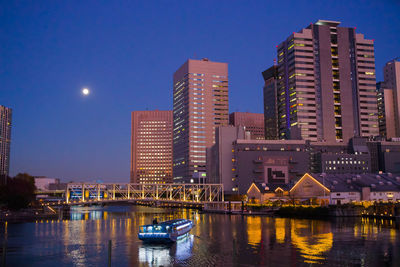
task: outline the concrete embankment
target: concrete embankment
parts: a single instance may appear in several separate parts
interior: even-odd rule
[[[56,208],[42,207],[44,208],[37,209],[31,208],[33,209],[27,209],[16,211],[0,211],[0,222],[27,222],[39,220],[52,220],[63,219],[69,216],[69,207],[60,207]]]

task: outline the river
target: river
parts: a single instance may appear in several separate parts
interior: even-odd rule
[[[362,219],[347,219],[315,220],[215,214],[202,214],[195,210],[177,210],[135,206],[111,206],[102,208],[98,207],[78,208],[71,211],[70,220],[40,221],[29,223],[10,223],[2,224],[1,237],[7,247],[6,262],[8,266],[107,266],[108,256],[108,241],[112,240],[112,266],[295,266],[400,266],[400,231],[393,221]],[[191,230],[191,235],[171,245],[152,245],[144,244],[137,238],[138,226],[151,223],[154,216],[160,221],[177,218],[187,218],[193,220],[196,226]]]

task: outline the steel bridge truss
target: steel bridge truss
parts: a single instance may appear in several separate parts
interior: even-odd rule
[[[152,200],[202,202],[215,202],[224,201],[223,186],[222,184],[140,184],[126,183],[122,184],[110,183],[68,183],[65,196],[67,203],[72,202],[104,201],[109,200]]]

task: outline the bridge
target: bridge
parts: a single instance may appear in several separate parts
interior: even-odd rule
[[[76,204],[116,202],[124,201],[128,202],[139,201],[153,201],[169,203],[189,203],[198,204],[214,202],[224,202],[223,184],[149,184],[127,183],[68,183],[65,192],[65,203],[71,205]]]

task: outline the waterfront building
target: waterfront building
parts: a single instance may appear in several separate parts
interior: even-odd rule
[[[254,139],[261,140],[265,139],[264,126],[264,114],[260,113],[240,112],[234,112],[229,115],[229,124],[235,126],[243,126],[245,127],[245,131],[249,133],[250,135],[250,139]]]
[[[268,69],[263,72],[262,73],[264,80],[263,94],[264,104],[264,114],[265,140],[273,140],[278,139],[278,123],[277,112],[277,85],[278,77],[277,66],[275,65]]]
[[[131,151],[131,183],[172,183],[172,111],[164,111],[154,110],[152,111],[132,111],[132,118]]]
[[[9,174],[10,162],[10,151],[11,139],[12,117],[12,109],[4,106],[0,105],[0,184],[5,184],[7,180]]]
[[[318,204],[322,205],[331,204],[336,205],[349,203],[370,202],[396,202],[400,200],[400,176],[394,176],[390,173],[380,174],[327,174],[323,173],[319,174],[306,174],[292,186],[284,185],[264,184],[253,182],[248,189],[246,194],[249,200],[258,203],[273,202],[277,201],[282,202],[294,202],[300,204]]]
[[[231,148],[233,152],[232,160],[233,164],[230,174],[234,180],[234,191],[244,194],[247,190],[252,182],[256,182],[268,184],[287,184],[297,180],[306,172],[310,171],[310,153],[307,142],[303,140],[242,140],[239,139],[234,141]]]
[[[223,63],[210,61],[206,57],[201,60],[188,59],[174,74],[173,79],[173,170],[174,182],[179,183],[191,183],[206,182],[206,179],[199,180],[206,174],[206,148],[211,147],[215,141],[215,127],[228,125],[229,104],[228,103],[228,63]]]
[[[400,137],[400,64],[399,57],[388,62],[385,66],[383,71],[384,75],[384,82],[377,83],[378,100],[379,120],[379,124],[380,134],[385,137],[389,139],[397,137]]]
[[[363,34],[356,33],[355,28],[339,27],[340,22],[320,20],[297,32],[295,32],[277,46],[278,61],[277,66],[277,111],[279,139],[303,139],[313,141],[346,142],[354,136],[375,136],[379,135],[376,87],[374,49],[374,40],[365,39]]]

